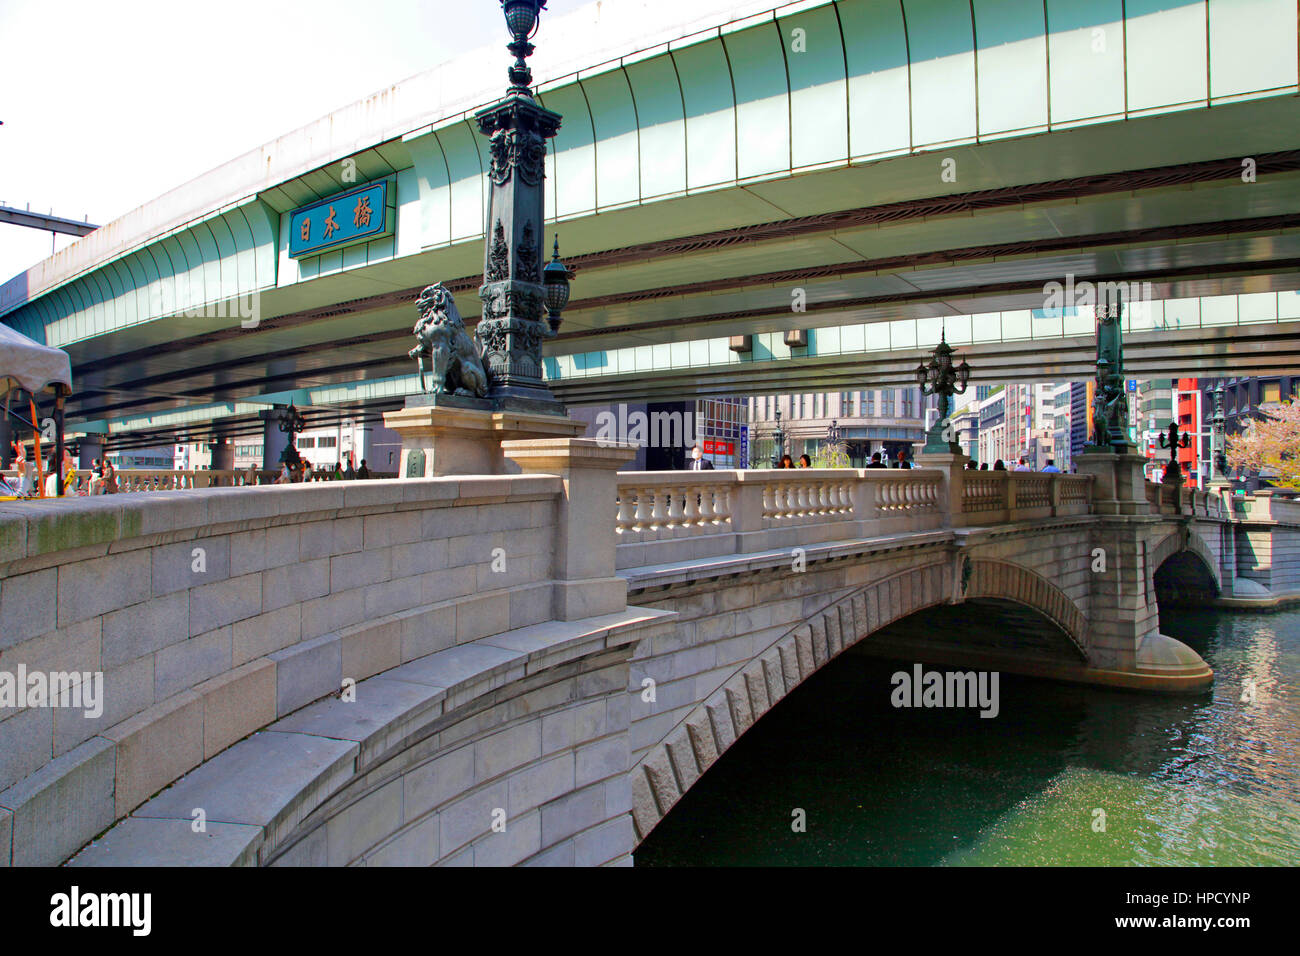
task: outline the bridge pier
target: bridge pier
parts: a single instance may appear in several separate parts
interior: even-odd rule
[[[1192,693],[1207,688],[1213,680],[1213,671],[1195,651],[1178,641],[1160,633],[1148,542],[1148,528],[1153,520],[1143,472],[1144,458],[1136,454],[1093,450],[1077,456],[1079,473],[1094,475],[1092,508],[1101,517],[1090,536],[1089,657],[1086,682],[1131,689]]]

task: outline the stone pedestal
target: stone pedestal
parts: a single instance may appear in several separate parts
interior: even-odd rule
[[[617,513],[617,470],[636,455],[636,445],[616,444],[585,438],[506,440],[500,446],[505,458],[514,463],[520,473],[559,475],[563,481],[563,495],[558,503],[556,548],[553,575],[555,582],[553,615],[559,620],[570,621],[624,610],[627,606],[627,583],[615,573],[616,536],[613,532]]]
[[[944,472],[944,495],[940,505],[948,524],[953,527],[965,526],[963,511],[963,473],[970,458],[964,454],[944,452],[922,452],[916,455],[914,461],[917,467],[938,469]]]
[[[1092,492],[1093,512],[1099,514],[1138,515],[1151,513],[1146,494],[1144,467],[1148,460],[1131,447],[1122,453],[1093,446],[1086,446],[1075,459],[1078,474],[1093,474],[1095,478]]]
[[[440,397],[428,400],[412,400],[405,409],[384,413],[384,425],[403,437],[399,478],[410,479],[456,475],[486,475],[518,473],[519,469],[502,455],[501,441],[552,438],[573,438],[586,430],[587,424],[561,416],[495,409],[485,400]]]

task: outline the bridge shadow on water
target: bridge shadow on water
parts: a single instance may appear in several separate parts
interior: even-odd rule
[[[1218,843],[1198,828],[1218,812],[1225,830],[1236,813],[1245,833],[1282,805],[1267,799],[1242,811],[1229,801],[1258,800],[1249,767],[1238,773],[1226,735],[1237,725],[1235,674],[1212,694],[1159,697],[1000,674],[998,716],[981,719],[977,708],[894,708],[892,674],[913,669],[913,661],[875,659],[851,649],[805,682],[760,720],[699,780],[636,850],[637,866],[726,865],[864,865],[1213,863]],[[1220,613],[1184,611],[1175,632],[1213,663],[1243,628]],[[1300,811],[1283,810],[1276,842],[1286,846],[1300,827]],[[1110,836],[1095,829],[1098,806],[1111,815]],[[1278,862],[1271,847],[1239,862]],[[806,833],[791,829],[797,808],[806,813]]]

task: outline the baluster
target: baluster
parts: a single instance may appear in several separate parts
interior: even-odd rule
[[[714,515],[713,524],[719,526],[729,523],[731,516],[730,500],[731,486],[719,484],[712,486]]]
[[[714,503],[712,493],[712,487],[706,484],[699,487],[700,523],[702,527],[713,524],[714,514]]]
[[[696,485],[689,485],[685,490],[682,525],[686,527],[696,527],[700,525],[700,504],[702,496],[702,489]]]
[[[673,529],[682,526],[683,506],[683,490],[674,488],[665,490],[666,500],[666,528]]]
[[[632,499],[633,495],[631,489],[625,488],[618,488],[618,509],[616,521],[616,528],[618,533],[625,533],[632,530],[633,514]]]
[[[630,490],[635,496],[634,522],[632,529],[637,532],[645,532],[649,525],[651,500],[644,489],[638,488]]]

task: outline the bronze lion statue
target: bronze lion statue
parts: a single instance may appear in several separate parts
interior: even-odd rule
[[[440,282],[425,288],[416,301],[419,318],[413,329],[418,345],[407,354],[419,362],[420,389],[436,395],[443,394],[485,397],[488,386],[487,377],[474,342],[466,330],[452,295]],[[431,379],[427,387],[425,380],[426,358],[431,370]]]

